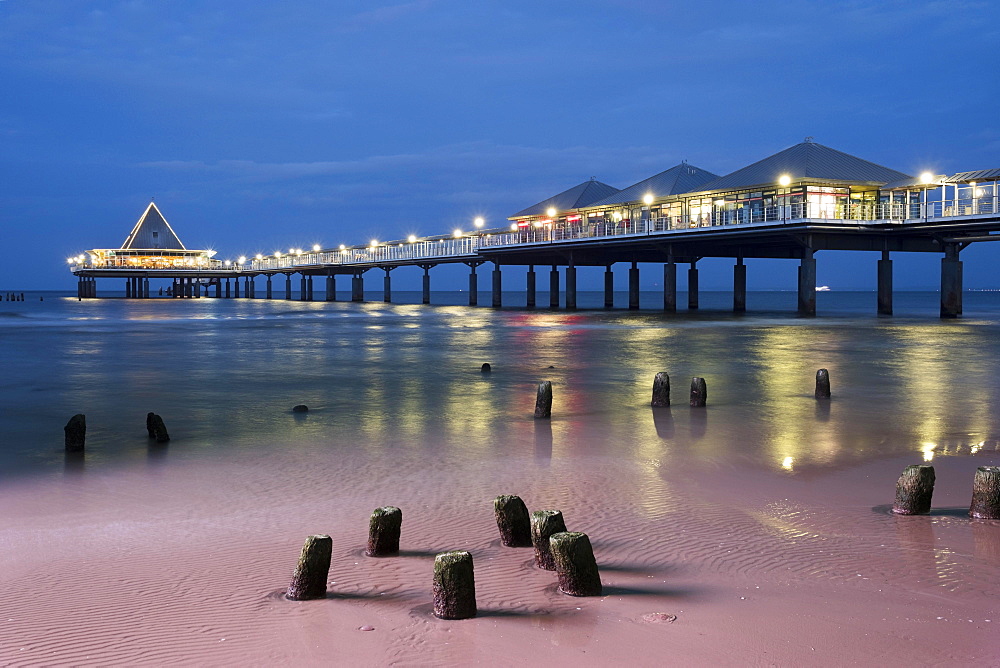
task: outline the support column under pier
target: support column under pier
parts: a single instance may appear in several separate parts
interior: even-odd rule
[[[699,306],[699,276],[696,260],[690,263],[690,267],[688,271],[688,310],[698,310]]]
[[[536,307],[536,273],[534,269],[534,265],[529,265],[529,266],[526,276],[526,307],[532,309]]]
[[[746,310],[747,269],[742,257],[738,257],[734,269],[733,308],[734,313],[744,313]]]
[[[289,274],[285,274],[286,281],[285,284],[285,300],[292,300],[292,280],[290,272]]]
[[[357,271],[352,278],[352,302],[364,302],[364,284],[363,273]]]
[[[422,304],[429,305],[431,302],[431,284],[429,270],[435,265],[427,264],[423,264],[419,266],[423,269],[422,284]]]
[[[314,301],[314,283],[313,278],[310,274],[306,280],[307,295],[306,297],[307,301]]]
[[[193,278],[188,280],[191,280],[192,294],[193,298],[201,298],[201,285],[200,280]]]
[[[325,300],[329,302],[332,301],[336,301],[336,278],[334,274],[329,274],[326,276],[325,295]]]
[[[632,262],[631,267],[629,270],[629,297],[628,308],[631,310],[635,310],[639,309],[639,283],[640,277],[637,262]]]
[[[549,305],[551,309],[558,309],[560,300],[559,275],[557,266],[552,265],[549,276]]]
[[[304,274],[300,276],[300,290],[299,301],[306,301],[308,293],[307,286],[307,279]]]
[[[126,279],[125,292],[125,296],[127,299],[132,298],[132,278]]]
[[[806,248],[800,264],[798,274],[798,314],[812,316],[816,315],[816,262],[814,258],[812,249]]]
[[[497,261],[492,272],[492,308],[502,308],[502,275],[500,267],[501,266]]]
[[[265,288],[266,292],[266,299],[271,300],[273,297],[272,280],[272,276],[268,275],[266,278],[266,284]]]
[[[614,307],[614,276],[612,268],[612,264],[608,264],[604,273],[604,308],[611,309]]]
[[[234,291],[233,298],[238,299],[240,298],[240,277],[237,276],[233,281],[234,285]]]
[[[945,247],[945,256],[941,262],[941,295],[940,318],[958,318],[962,313],[963,268],[962,263],[959,259],[959,249],[957,243],[948,243]]]
[[[225,298],[229,299],[230,297],[231,299],[231,291],[230,280],[228,277],[225,281]]]
[[[665,312],[671,313],[675,313],[677,309],[677,267],[672,258],[664,265],[663,292],[663,308]]]
[[[469,295],[468,304],[475,307],[478,303],[478,279],[476,271],[478,264],[474,262],[466,263],[470,267],[469,284]]]
[[[890,259],[889,252],[884,250],[882,256],[877,265],[877,313],[880,315],[893,315],[893,281],[892,260]]]
[[[222,295],[222,286],[221,279],[217,279],[215,285],[215,299],[221,299]]]
[[[386,303],[391,303],[391,279],[390,275],[391,267],[383,267],[384,274],[383,285],[383,301]]]
[[[567,310],[577,310],[577,269],[571,260],[566,269],[566,296],[565,298]]]

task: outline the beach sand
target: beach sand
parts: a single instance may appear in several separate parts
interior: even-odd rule
[[[71,459],[60,475],[10,482],[0,492],[4,513],[0,535],[0,660],[5,665],[619,665],[995,665],[1000,659],[997,593],[1000,582],[1000,522],[969,521],[966,514],[975,464],[999,463],[997,456],[935,458],[938,480],[932,515],[903,518],[889,514],[896,476],[912,458],[890,458],[850,468],[787,476],[678,454],[623,459],[596,452],[562,456],[558,436],[549,451],[537,443],[538,427],[527,419],[503,439],[504,453],[488,447],[473,461],[399,441],[374,456],[361,447],[326,455],[285,442],[251,458],[182,454],[183,444],[150,449],[146,466],[93,471]],[[554,574],[534,567],[531,549],[501,547],[491,506],[494,495],[519,493],[531,509],[561,509],[571,530],[585,531],[593,542],[605,590],[601,597],[574,598],[557,591]],[[473,620],[443,621],[430,614],[433,554],[452,549],[467,549],[474,555],[479,616]],[[292,603],[283,597],[304,537],[328,532],[334,545],[327,599]],[[401,555],[390,558],[364,557],[368,515],[376,507],[391,503],[403,509]]]

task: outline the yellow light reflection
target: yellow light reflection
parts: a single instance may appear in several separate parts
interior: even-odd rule
[[[793,469],[794,458],[790,456],[786,456],[782,461],[781,466],[784,469],[789,471]]]
[[[934,456],[934,451],[938,444],[929,442],[926,442],[922,444],[920,449],[923,454],[924,461],[932,461]]]

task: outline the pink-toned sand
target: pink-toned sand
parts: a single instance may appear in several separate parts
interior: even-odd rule
[[[998,457],[938,457],[934,515],[902,518],[888,513],[898,472],[913,459],[889,459],[845,469],[793,475],[660,453],[626,459],[583,453],[564,457],[558,438],[551,456],[540,457],[528,447],[504,453],[485,448],[474,460],[399,443],[374,455],[361,448],[347,455],[277,448],[254,456],[202,456],[80,471],[6,484],[0,494],[0,662],[4,665],[474,665],[680,666],[759,665],[998,665],[1000,656],[1000,522],[972,522],[965,517],[975,465],[998,464]],[[557,592],[554,574],[534,568],[531,550],[500,546],[491,501],[498,493],[519,493],[531,509],[561,508],[569,528],[591,535],[606,591],[595,598],[573,598]],[[479,617],[444,622],[431,616],[431,569],[435,552],[468,549],[475,559]],[[304,537],[328,532],[335,543],[327,600],[291,602],[282,598]],[[404,510],[400,557],[376,559],[363,556],[369,513],[390,503]]]

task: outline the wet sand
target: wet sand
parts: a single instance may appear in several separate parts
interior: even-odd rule
[[[996,451],[975,457],[938,457],[934,512],[926,517],[899,517],[888,514],[897,475],[914,457],[891,457],[843,469],[822,469],[790,475],[669,452],[622,458],[600,452],[563,456],[558,427],[550,451],[539,447],[537,426],[526,419],[473,460],[400,440],[373,454],[361,446],[332,453],[283,442],[251,458],[185,452],[183,441],[150,453],[146,462],[116,469],[69,461],[61,474],[9,482],[0,492],[4,515],[0,525],[0,661],[5,665],[608,665],[995,665],[999,660],[1000,522],[971,522],[966,515],[974,466],[1000,463]],[[602,597],[574,598],[557,592],[554,574],[534,568],[531,550],[500,546],[491,500],[500,493],[519,493],[531,509],[561,509],[569,528],[591,536],[605,588]],[[431,616],[431,569],[435,552],[466,548],[474,554],[479,617],[445,622]],[[311,533],[329,533],[335,544],[327,599],[293,603],[282,597],[303,540]],[[368,513],[387,503],[404,510],[400,557],[364,557]]]

